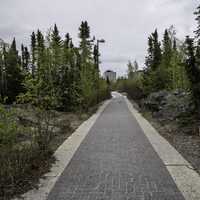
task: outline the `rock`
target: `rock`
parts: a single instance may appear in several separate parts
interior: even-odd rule
[[[166,120],[171,121],[175,120],[184,113],[191,113],[194,107],[191,101],[190,94],[184,91],[178,90],[177,90],[173,92],[163,91],[157,92],[150,94],[144,102],[143,105],[153,113],[153,117],[158,118],[162,121],[162,120]]]

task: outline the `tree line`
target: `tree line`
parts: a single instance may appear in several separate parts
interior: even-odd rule
[[[21,52],[17,50],[15,38],[13,39],[12,43],[8,48],[5,44],[0,51],[0,92],[1,102],[10,104],[14,102],[25,103],[29,103],[49,109],[55,109],[68,111],[82,109],[87,109],[91,106],[96,104],[104,99],[109,97],[109,89],[105,81],[100,77],[99,64],[99,58],[100,54],[94,39],[91,39],[90,34],[90,28],[87,21],[83,21],[79,28],[79,35],[80,42],[78,47],[75,46],[69,33],[66,34],[64,39],[62,39],[56,24],[54,25],[53,29],[49,29],[47,34],[44,35],[40,30],[33,32],[32,31],[30,49],[22,44],[21,47]]]
[[[116,88],[122,91],[126,91],[132,98],[136,99],[146,98],[150,93],[155,92],[162,90],[169,90],[167,91],[180,90],[190,92],[192,98],[195,106],[194,113],[200,121],[200,7],[199,5],[194,13],[196,17],[195,19],[198,25],[197,30],[193,32],[195,34],[194,38],[187,35],[185,41],[182,41],[177,38],[175,28],[172,26],[164,31],[163,38],[161,42],[159,39],[159,35],[157,29],[148,37],[148,44],[147,55],[145,59],[145,66],[144,70],[140,71],[138,69],[138,65],[136,61],[133,63],[129,61],[128,66],[127,78],[121,78],[117,81]]]

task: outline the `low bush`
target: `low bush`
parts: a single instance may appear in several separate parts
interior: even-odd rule
[[[119,92],[126,92],[130,98],[131,98],[137,101],[138,100],[142,99],[144,97],[144,93],[142,88],[141,81],[138,79],[118,79],[118,80],[115,87]]]
[[[51,152],[48,145],[51,140],[53,136],[52,114],[46,111],[38,110],[37,113],[37,123],[32,127],[26,127],[21,124],[14,109],[10,108],[11,109],[4,108],[1,104],[0,109],[0,173],[0,199],[8,199],[17,193],[21,193],[25,185],[29,185],[30,177],[34,173],[31,173],[35,170],[37,171],[40,166],[45,163]]]

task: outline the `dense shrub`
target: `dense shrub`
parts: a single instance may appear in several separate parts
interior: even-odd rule
[[[144,93],[142,87],[140,79],[118,79],[118,80],[115,87],[118,91],[122,92],[126,92],[130,98],[135,99],[133,100],[138,100],[143,98],[144,97]]]
[[[51,141],[53,133],[52,129],[51,114],[48,112],[41,111],[41,110],[37,112],[37,122],[32,128],[28,128],[20,124],[20,122],[14,110],[12,109],[7,109],[0,105],[0,170],[0,198],[7,199],[12,196],[15,192],[20,193],[21,190],[24,184],[28,184],[30,175],[32,170],[36,169],[37,171],[38,166],[45,162],[44,158],[48,156],[51,151],[49,148],[49,142]]]

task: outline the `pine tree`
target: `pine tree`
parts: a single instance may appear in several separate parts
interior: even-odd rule
[[[21,48],[21,61],[22,69],[25,69],[25,57],[24,46],[22,43]]]
[[[24,50],[24,59],[25,69],[28,74],[29,71],[29,64],[30,58],[30,54],[27,47],[25,47]]]
[[[172,41],[169,35],[169,31],[166,29],[164,33],[163,42],[163,47],[162,52],[163,50],[162,57],[160,68],[162,75],[163,80],[164,78],[165,84],[165,85],[163,89],[172,89],[173,87],[173,81],[174,67],[176,67],[177,66],[172,66],[173,49],[172,42]]]
[[[37,79],[39,80],[40,78],[44,78],[45,74],[45,44],[44,37],[40,30],[38,30],[37,33],[36,37],[37,43],[36,48],[37,52],[36,61],[37,65],[36,63],[37,69],[36,67],[37,75]]]
[[[148,70],[149,69],[150,69],[152,65],[153,61],[153,40],[151,35],[148,39],[148,48],[147,52],[148,50],[148,55],[145,59],[145,64]]]
[[[2,50],[1,48],[0,51],[0,95],[1,101],[4,97],[4,93],[5,91],[4,88],[5,90],[4,85],[4,70],[5,72],[4,65],[4,56],[3,49],[5,48],[4,46]]]
[[[54,28],[51,34],[50,48],[51,54],[51,71],[50,73],[51,85],[52,96],[55,100],[57,105],[55,106],[61,107],[62,105],[58,103],[60,102],[59,98],[61,98],[63,92],[60,87],[62,83],[63,69],[65,72],[65,69],[63,67],[63,59],[62,55],[63,49],[63,42],[60,35],[59,36],[59,31],[56,24],[55,23]]]
[[[161,49],[160,45],[161,47],[161,45],[158,39],[158,35],[157,28],[154,33],[152,33],[153,50],[153,53],[152,51],[153,55],[152,66],[151,66],[153,70],[157,69],[160,66],[162,57]]]
[[[166,66],[164,67],[169,68],[170,66],[171,59],[172,55],[172,42],[169,36],[168,30],[166,29],[164,34],[163,45],[163,50],[162,63]]]
[[[15,37],[7,54],[6,63],[6,79],[7,85],[6,90],[6,94],[5,94],[8,98],[7,102],[10,103],[11,103],[16,100],[16,96],[21,92],[23,91],[23,87],[22,84],[23,78],[19,63],[19,59],[18,52],[16,48],[16,44]]]
[[[36,37],[34,32],[32,32],[31,39],[31,60],[32,58],[31,66],[32,70],[31,68],[33,79],[35,76],[35,69],[36,71],[35,67],[36,63],[35,64],[36,60]]]
[[[148,55],[146,58],[146,68],[144,72],[143,79],[143,83],[145,92],[147,95],[151,92],[157,91],[163,89],[165,86],[165,81],[162,76],[163,76],[163,73],[161,68],[162,54],[161,49],[161,45],[158,39],[158,35],[157,28],[154,33],[152,33],[148,39]]]
[[[91,57],[91,50],[90,33],[90,27],[88,25],[87,21],[83,22],[82,21],[81,25],[79,29],[79,36],[81,40],[80,44],[81,54],[81,58],[83,63],[85,63],[89,61],[90,61]]]
[[[188,78],[191,84],[191,88],[194,102],[196,110],[197,110],[198,114],[198,118],[200,119],[200,99],[200,71],[199,66],[197,66],[195,54],[195,50],[194,43],[193,39],[192,39],[188,36],[187,35],[186,41],[187,55],[186,66],[186,70]]]
[[[61,64],[62,60],[61,52],[62,50],[62,40],[59,34],[59,32],[56,24],[55,23],[53,31],[51,35],[51,44],[52,56],[52,60],[54,67],[55,67],[59,68]]]
[[[8,65],[7,61],[9,60],[7,60],[8,56],[8,52],[7,52],[5,44],[4,44],[2,52],[3,59],[2,57],[3,61],[2,59],[3,63],[2,62],[3,66],[2,64],[1,75],[1,100],[2,100],[6,97],[7,85],[7,81],[6,76],[7,78],[6,73],[6,69]]]
[[[61,92],[62,106],[64,110],[68,110],[68,112],[71,108],[73,103],[72,96],[71,92],[73,83],[73,75],[74,77],[73,69],[74,65],[73,64],[74,59],[72,53],[72,49],[70,45],[71,41],[71,39],[69,34],[68,32],[65,36],[65,39],[63,43],[63,64],[62,68],[61,86]]]
[[[29,63],[30,55],[27,47],[24,47],[23,43],[21,46],[21,55],[22,53],[21,58],[21,62],[22,68],[25,73],[28,73],[29,71],[29,65],[28,67]]]
[[[200,39],[200,5],[199,5],[194,13],[196,16],[195,20],[197,21],[197,29],[198,30],[194,31],[196,35],[196,36],[198,39],[199,41]]]

